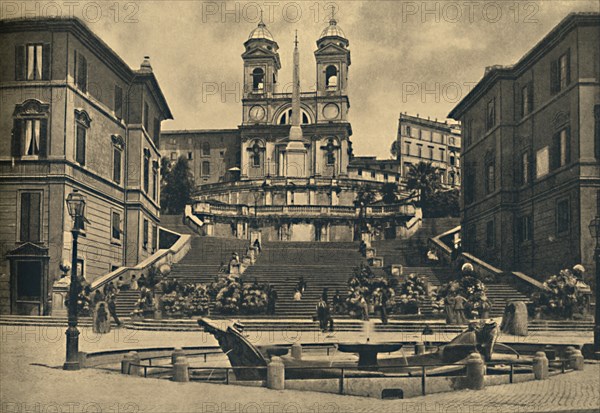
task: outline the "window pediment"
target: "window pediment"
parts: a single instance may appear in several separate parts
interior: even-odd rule
[[[89,128],[91,124],[92,120],[88,114],[85,110],[81,110],[75,109],[75,117],[76,121],[80,123],[87,128]]]
[[[28,99],[22,103],[15,106],[14,116],[40,115],[44,115],[48,114],[50,105],[49,104],[45,104],[35,99]]]
[[[113,144],[114,145],[120,149],[123,150],[125,147],[125,141],[121,135],[111,135],[111,139]]]

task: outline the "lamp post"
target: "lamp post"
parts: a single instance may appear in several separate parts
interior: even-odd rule
[[[66,331],[66,361],[63,366],[63,370],[80,370],[79,360],[78,341],[79,331],[77,327],[78,320],[77,305],[79,290],[79,285],[77,263],[77,248],[78,238],[80,231],[80,222],[84,219],[85,207],[85,199],[76,189],[69,194],[66,200],[69,214],[73,219],[73,227],[71,231],[73,239],[72,247],[71,279],[70,284],[68,304],[68,327]]]
[[[590,222],[589,227],[590,233],[593,239],[595,239],[595,247],[594,251],[595,263],[595,313],[594,336],[594,352],[597,359],[600,359],[600,217],[597,216]]]

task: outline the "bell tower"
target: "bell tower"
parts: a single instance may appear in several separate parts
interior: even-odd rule
[[[341,28],[337,25],[337,21],[334,17],[334,9],[332,5],[331,18],[327,27],[322,32],[317,42],[317,48],[315,54],[317,69],[317,92],[319,96],[336,95],[347,95],[348,68],[351,64],[350,55],[350,51],[348,50],[349,42]]]
[[[263,21],[262,14],[257,27],[252,31],[244,44],[245,48],[242,58],[244,63],[243,106],[243,123],[262,123],[267,121],[266,105],[264,103],[276,93],[277,87],[278,72],[281,66],[277,43]]]

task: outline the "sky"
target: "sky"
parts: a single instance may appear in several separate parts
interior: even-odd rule
[[[301,87],[303,91],[310,91],[315,81],[314,53],[318,36],[328,24],[332,6],[339,25],[350,42],[351,60],[348,91],[351,106],[349,116],[353,131],[354,154],[389,158],[391,145],[396,136],[399,114],[403,112],[443,121],[450,111],[482,77],[486,66],[514,64],[571,11],[600,11],[600,2],[587,0],[499,1],[343,1],[327,2],[305,1],[125,1],[75,1],[61,2],[1,2],[1,18],[20,17],[24,15],[73,15],[81,19],[133,68],[138,68],[145,55],[149,56],[155,74],[175,119],[163,122],[163,129],[208,129],[237,128],[242,118],[241,95],[243,43],[259,21],[259,10],[263,9],[264,21],[278,43],[282,66],[278,81],[283,85],[291,83],[294,31],[298,30],[300,54]]]

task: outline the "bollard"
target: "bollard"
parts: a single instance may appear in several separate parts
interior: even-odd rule
[[[176,361],[173,365],[173,380],[176,382],[189,382],[189,363],[185,356],[179,356]]]
[[[134,352],[130,352],[130,353],[125,354],[121,362],[121,373],[124,374],[128,374],[129,365],[132,361],[133,358],[132,353]]]
[[[415,354],[417,355],[424,354],[425,352],[425,344],[421,342],[415,344]]]
[[[578,349],[574,349],[569,359],[569,367],[576,371],[583,370],[584,366],[584,358],[580,350]]]
[[[567,346],[563,353],[562,357],[566,362],[565,366],[568,370],[569,369],[573,367],[570,365],[570,360],[572,355],[575,350],[575,347],[571,346]]]
[[[300,343],[296,342],[291,346],[291,354],[293,358],[300,360],[302,359],[302,347]]]
[[[477,390],[482,390],[485,386],[484,380],[485,372],[485,365],[479,353],[471,353],[469,357],[466,360],[466,387],[472,389]]]
[[[285,387],[285,369],[284,365],[279,357],[272,357],[272,358],[267,367],[267,387],[270,389],[279,390],[283,390]]]
[[[178,357],[181,357],[186,355],[184,351],[181,348],[177,347],[177,349],[176,347],[172,353],[171,358],[171,360],[173,365],[175,364]]]
[[[544,351],[549,361],[550,360],[555,360],[556,358],[556,351],[554,347],[550,345],[546,345],[544,349]]]
[[[548,378],[549,374],[549,364],[548,359],[544,351],[540,351],[535,354],[533,361],[533,370],[534,376],[536,380],[544,380]]]
[[[137,366],[130,366],[130,364],[140,364],[140,358],[137,352],[131,351],[125,355],[121,363],[121,372],[124,374],[136,375],[140,375],[141,368]]]

